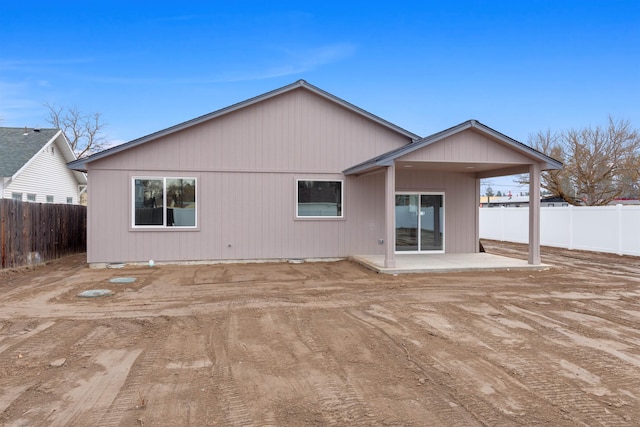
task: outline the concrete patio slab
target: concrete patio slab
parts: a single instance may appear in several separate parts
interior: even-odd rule
[[[354,255],[350,259],[380,273],[394,274],[407,273],[446,272],[456,272],[490,270],[544,270],[552,267],[547,264],[531,265],[525,260],[485,253],[470,253],[466,254],[395,254],[396,267],[390,268],[384,267],[384,255]]]

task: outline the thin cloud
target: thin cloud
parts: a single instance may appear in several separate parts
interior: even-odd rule
[[[330,45],[307,49],[277,49],[283,58],[278,61],[282,64],[271,66],[264,66],[262,70],[256,70],[251,73],[243,73],[229,72],[204,78],[198,76],[179,78],[155,77],[105,76],[95,75],[91,76],[73,75],[68,77],[80,78],[97,83],[131,85],[162,85],[185,84],[211,84],[247,81],[263,80],[308,72],[329,64],[338,62],[352,56],[356,50],[355,45],[347,43],[338,43]]]
[[[290,49],[282,50],[286,57],[284,61],[286,64],[270,67],[263,71],[248,75],[243,75],[222,79],[226,82],[235,81],[261,80],[298,74],[312,71],[322,66],[338,62],[351,56],[355,53],[356,49],[355,45],[347,43],[341,43],[305,50],[292,50]]]
[[[0,60],[0,70],[4,71],[13,70],[28,70],[50,66],[71,65],[83,64],[95,62],[95,60],[90,58],[74,58],[70,59],[52,59],[30,60]]]

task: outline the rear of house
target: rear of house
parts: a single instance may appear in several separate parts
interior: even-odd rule
[[[341,258],[356,254],[384,254],[390,251],[456,253],[477,252],[478,224],[479,169],[468,169],[457,158],[465,157],[456,147],[471,143],[481,158],[504,152],[511,167],[518,162],[528,171],[528,164],[538,160],[515,153],[506,144],[470,128],[460,128],[442,144],[422,146],[424,153],[402,151],[423,141],[416,135],[348,103],[301,80],[277,90],[71,163],[70,168],[88,172],[91,184],[88,203],[88,263],[163,261],[248,260],[300,258]],[[375,164],[377,158],[395,153],[402,156],[393,162],[393,187],[390,191],[388,167]],[[440,159],[428,167],[424,157]],[[487,160],[495,168],[495,160]]]

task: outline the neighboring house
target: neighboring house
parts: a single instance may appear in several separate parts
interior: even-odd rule
[[[522,196],[516,195],[514,196],[495,196],[489,197],[483,195],[480,199],[480,206],[483,207],[529,207],[529,196]],[[547,196],[549,197],[542,197],[540,201],[540,207],[565,207],[569,205],[567,201],[561,197]]]
[[[608,204],[611,205],[618,205],[632,206],[636,206],[640,205],[640,201],[639,199],[629,198],[617,198],[615,199]]]
[[[395,266],[395,253],[478,253],[480,179],[522,173],[530,173],[530,194],[539,194],[540,170],[559,169],[562,164],[472,119],[424,139],[301,80],[282,88],[70,163],[69,168],[88,172],[91,182],[88,207],[88,263],[163,261],[234,260],[308,258],[335,258],[361,254],[385,255],[385,267]],[[539,205],[534,203],[530,211],[530,234],[529,263],[539,265]]]
[[[77,171],[71,171],[65,164],[76,159],[62,131],[57,129],[12,128],[0,127],[0,198],[6,198],[31,202],[69,204],[80,204],[80,194],[85,191],[87,182],[85,174]]]

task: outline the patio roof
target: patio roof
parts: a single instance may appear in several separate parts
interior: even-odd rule
[[[397,159],[466,130],[471,129],[505,145],[542,165],[541,170],[553,170],[562,168],[562,163],[546,155],[475,120],[469,120],[460,124],[383,154],[342,171],[346,175],[357,175],[371,172],[378,169],[392,165]],[[498,163],[490,163],[482,165],[476,165],[475,171],[480,174],[479,178],[520,173],[526,171],[528,167],[523,170],[521,166],[508,166]],[[452,171],[459,169],[464,169],[464,164],[449,163],[439,165],[444,169]]]
[[[550,265],[542,264],[533,265],[524,260],[502,256],[481,252],[482,253],[442,254],[395,254],[395,267],[385,267],[385,255],[357,255],[350,258],[355,262],[380,273],[393,274],[416,273],[451,272],[510,270],[544,270],[550,268]]]

